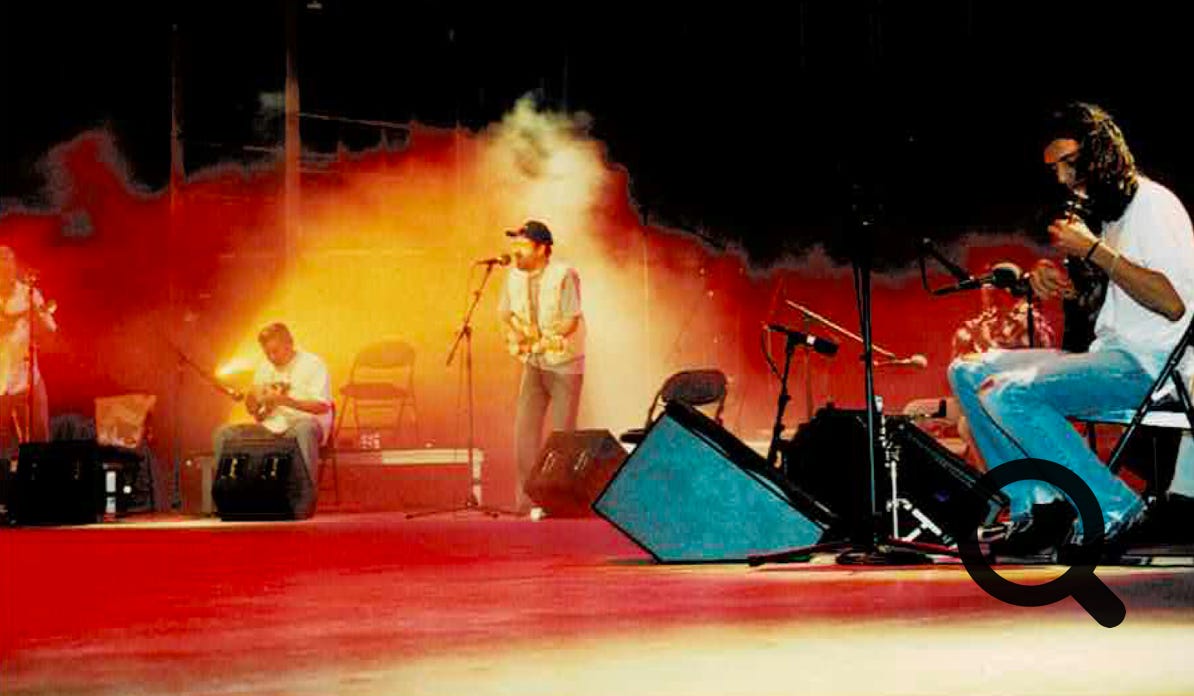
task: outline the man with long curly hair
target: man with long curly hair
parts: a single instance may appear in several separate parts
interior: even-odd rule
[[[1135,408],[1144,397],[1188,323],[1187,307],[1194,303],[1194,228],[1182,203],[1166,188],[1140,174],[1120,129],[1104,110],[1088,104],[1074,103],[1052,114],[1043,152],[1044,163],[1087,214],[1058,216],[1048,228],[1054,250],[1067,259],[1066,271],[1052,259],[1042,259],[1030,273],[1030,283],[1040,299],[1075,298],[1074,269],[1086,263],[1108,278],[1106,293],[1094,323],[1093,340],[1084,352],[1045,350],[996,351],[959,357],[950,366],[949,377],[983,457],[990,466],[1028,457],[1053,461],[1069,468],[1086,482],[1102,507],[1106,548],[1114,551],[1144,514],[1141,498],[1102,464],[1066,417]],[[1047,553],[1079,540],[1084,531],[1061,492],[1039,481],[1020,481],[1003,489],[1010,499],[1010,523],[985,527],[980,533],[997,555],[1019,556]]]

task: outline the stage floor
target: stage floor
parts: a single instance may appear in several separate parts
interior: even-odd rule
[[[984,594],[956,563],[916,569],[843,568],[825,563],[748,568],[742,565],[658,566],[602,520],[495,520],[467,514],[410,521],[400,513],[326,515],[296,523],[232,523],[177,517],[134,519],[87,528],[0,529],[0,694],[686,694],[1194,694],[1194,567],[1104,568],[1097,573],[1127,604],[1127,620],[1115,629],[1100,628],[1071,598],[1045,608],[1010,607]],[[1060,568],[1001,568],[1004,576],[1030,584],[1057,576]]]

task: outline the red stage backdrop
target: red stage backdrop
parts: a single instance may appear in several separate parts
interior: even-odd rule
[[[416,379],[421,437],[407,446],[463,447],[466,438],[459,364],[446,368],[445,358],[479,272],[471,262],[505,250],[503,231],[535,217],[555,231],[557,256],[578,265],[590,340],[580,425],[617,431],[641,424],[653,392],[669,373],[684,368],[719,367],[732,379],[725,423],[744,440],[766,439],[778,390],[760,351],[760,324],[766,320],[801,325],[784,299],[796,301],[857,332],[858,324],[851,272],[816,252],[772,269],[750,269],[735,250],[711,250],[693,235],[644,224],[628,192],[628,177],[573,118],[536,112],[526,103],[482,133],[414,126],[402,147],[342,155],[302,174],[299,229],[286,250],[281,165],[249,172],[235,166],[188,174],[173,193],[141,191],[127,176],[116,144],[105,131],[84,134],[46,155],[52,183],[47,209],[8,212],[0,221],[0,235],[25,265],[39,270],[44,293],[58,302],[61,331],[42,348],[53,413],[92,412],[93,397],[143,391],[160,395],[154,426],[160,481],[167,481],[174,444],[184,454],[208,449],[211,429],[236,413],[236,406],[179,363],[173,345],[213,371],[259,359],[254,334],[268,320],[287,321],[302,345],[327,359],[335,388],[346,379],[355,352],[385,336],[407,339],[418,352]],[[902,356],[922,352],[928,368],[881,370],[876,387],[891,410],[913,398],[946,395],[951,333],[981,308],[976,292],[935,299],[923,292],[915,268],[874,277],[874,337],[878,344]],[[476,320],[475,356],[478,445],[486,451],[489,470],[508,473],[518,365],[505,351],[495,312],[504,271],[498,271],[485,291]],[[815,404],[860,405],[864,397],[858,346],[843,338],[836,358],[812,357],[810,378],[799,359],[793,372],[789,426],[806,419],[805,380],[811,378]],[[1027,267],[1037,252],[1008,232],[954,251],[972,269],[1006,258]],[[800,200],[791,201],[792,226],[799,225]],[[1046,313],[1059,326],[1056,307]],[[505,485],[492,496],[502,502]]]

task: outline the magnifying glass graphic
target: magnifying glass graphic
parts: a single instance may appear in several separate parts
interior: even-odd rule
[[[1071,596],[1102,626],[1112,628],[1122,623],[1126,615],[1125,604],[1093,572],[1102,547],[1104,523],[1101,508],[1091,490],[1081,478],[1064,466],[1047,460],[1028,458],[1005,463],[991,469],[979,479],[978,485],[996,491],[1011,483],[1026,480],[1036,480],[1051,484],[1066,494],[1076,505],[1083,523],[1084,535],[1083,556],[1059,577],[1039,585],[1024,585],[1007,580],[996,572],[982,553],[977,538],[968,537],[958,542],[959,554],[966,569],[977,585],[991,596],[1008,604],[1025,607],[1045,606]],[[980,515],[976,515],[973,527],[977,529]]]

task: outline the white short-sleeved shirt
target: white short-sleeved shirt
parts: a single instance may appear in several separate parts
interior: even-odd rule
[[[1172,321],[1138,303],[1114,282],[1109,283],[1107,294],[1096,320],[1095,337],[1090,350],[1123,349],[1137,359],[1149,374],[1156,376],[1189,323],[1194,302],[1194,227],[1186,210],[1176,195],[1160,184],[1142,177],[1137,191],[1120,219],[1103,226],[1103,238],[1127,260],[1164,275],[1185,304],[1186,312],[1179,321]],[[1188,382],[1190,375],[1188,359],[1181,368]]]
[[[294,357],[288,364],[279,368],[267,360],[255,372],[253,382],[256,387],[279,383],[289,385],[288,394],[298,400],[317,400],[328,404],[332,403],[329,372],[323,360],[313,354],[297,348]],[[279,406],[260,423],[273,433],[282,433],[301,419],[315,418],[318,422],[325,441],[330,434],[333,416],[330,410],[319,415],[312,414],[285,406]]]

